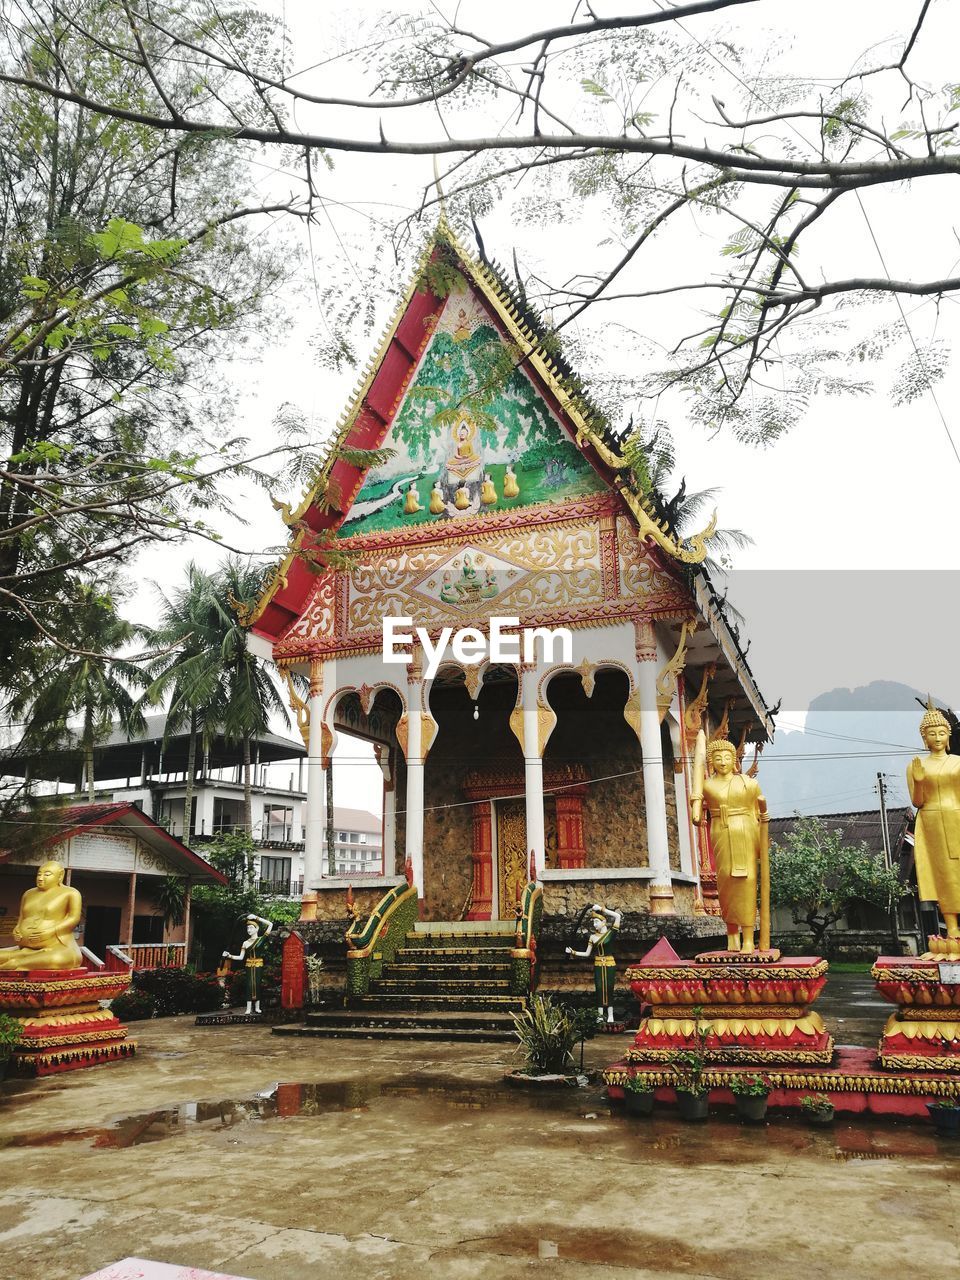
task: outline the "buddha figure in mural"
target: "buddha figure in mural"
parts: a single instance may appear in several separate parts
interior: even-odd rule
[[[445,502],[439,481],[435,481],[430,494],[429,510],[431,515],[441,515],[445,510]]]
[[[419,492],[415,482],[411,482],[405,498],[403,510],[405,514],[415,514],[423,509],[419,501]]]
[[[937,902],[946,924],[948,939],[960,939],[960,765],[960,757],[947,753],[951,731],[949,721],[928,699],[928,706],[920,725],[920,733],[929,755],[914,758],[907,770],[907,779],[911,800],[918,812],[915,835],[915,862],[920,900]]]
[[[81,918],[82,907],[81,896],[77,890],[64,884],[65,870],[57,861],[47,861],[38,868],[35,887],[26,891],[22,897],[18,920],[13,932],[16,947],[0,949],[0,970],[72,970],[84,967],[83,956],[73,934]]]
[[[503,487],[503,495],[505,499],[511,499],[517,497],[520,491],[516,476],[511,465],[508,464],[505,471]]]
[[[758,877],[768,853],[766,803],[756,779],[737,772],[737,748],[722,735],[706,742],[702,729],[697,738],[691,796],[691,818],[697,827],[708,818],[710,841],[715,860],[720,911],[727,930],[727,950],[747,953],[755,950],[754,932],[757,916]],[[761,901],[761,948],[769,948],[769,904]]]
[[[481,504],[490,505],[497,503],[498,497],[493,481],[489,473],[485,473],[481,491]]]
[[[470,497],[466,484],[461,482],[454,495],[454,505],[457,510],[466,510],[470,505]]]

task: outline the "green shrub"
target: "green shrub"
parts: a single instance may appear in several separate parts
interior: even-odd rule
[[[548,996],[536,996],[522,1012],[512,1014],[520,1051],[525,1055],[527,1070],[532,1074],[564,1074],[572,1060],[572,1050],[582,1034],[579,1023],[563,1005],[554,1005]]]
[[[111,1012],[123,1022],[142,1020],[152,1018],[155,1011],[155,1003],[152,996],[146,993],[135,991],[126,991],[114,998],[110,1005]]]
[[[5,1014],[0,1013],[0,1057],[7,1058],[21,1038],[22,1026],[18,1019]]]
[[[732,1078],[730,1085],[731,1092],[737,1097],[767,1097],[771,1091],[769,1085],[763,1076],[745,1074],[747,1075],[737,1075]]]
[[[177,967],[137,972],[132,983],[136,992],[148,995],[153,999],[156,1016],[166,1016],[183,1013],[199,1013],[215,1011],[221,1008],[223,1003],[223,992],[216,978],[210,974],[196,974]]]

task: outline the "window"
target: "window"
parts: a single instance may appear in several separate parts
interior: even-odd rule
[[[293,822],[293,807],[274,804],[265,806],[262,827],[262,838],[267,841],[274,842],[286,842],[292,840]]]
[[[347,837],[346,833],[343,831],[338,832],[338,841],[342,842],[346,841]]]
[[[359,838],[361,844],[367,844],[367,833],[361,831]]]
[[[349,832],[349,839],[351,843],[357,843],[359,839],[358,833],[354,832]]]
[[[288,893],[290,884],[292,859],[283,857],[269,857],[263,856],[260,860],[260,881],[262,891]]]

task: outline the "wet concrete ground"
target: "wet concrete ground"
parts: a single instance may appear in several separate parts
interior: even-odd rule
[[[19,1280],[74,1280],[129,1254],[262,1280],[290,1280],[306,1272],[331,1280],[369,1274],[383,1280],[534,1275],[582,1278],[622,1275],[815,1280],[842,1272],[847,1280],[902,1280],[903,1274],[952,1274],[960,1261],[960,1145],[937,1140],[926,1126],[863,1122],[814,1131],[787,1117],[753,1129],[717,1115],[702,1126],[684,1125],[667,1112],[637,1121],[608,1105],[599,1087],[537,1096],[503,1086],[502,1071],[516,1063],[509,1045],[459,1045],[280,1039],[261,1027],[196,1029],[187,1017],[136,1025],[141,1054],[132,1061],[40,1081],[9,1083],[0,1096],[0,1273]],[[873,1044],[885,1013],[856,1008],[870,990],[869,979],[857,978],[837,1017],[866,1023]],[[587,1047],[587,1066],[597,1068],[622,1056],[630,1037],[598,1038]]]

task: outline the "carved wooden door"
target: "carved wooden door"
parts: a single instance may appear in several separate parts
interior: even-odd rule
[[[525,801],[520,798],[496,801],[497,819],[497,864],[499,895],[499,918],[504,919],[514,919],[518,890],[521,894],[527,882],[528,868],[528,858],[526,846]]]

